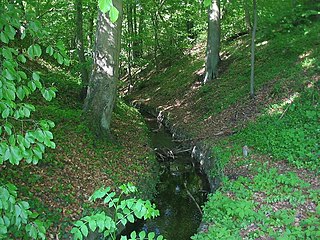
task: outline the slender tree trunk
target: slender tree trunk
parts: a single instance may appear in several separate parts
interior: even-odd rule
[[[137,4],[135,0],[134,0],[133,7],[133,44],[133,59],[138,58],[139,56],[139,46],[138,31],[137,14]]]
[[[204,84],[210,82],[217,77],[218,71],[218,64],[220,59],[219,55],[220,49],[220,0],[212,0],[212,2],[208,12],[208,35],[207,39],[206,62],[206,68],[205,73]]]
[[[110,135],[110,126],[112,113],[116,98],[118,78],[119,78],[119,64],[120,46],[122,17],[122,0],[113,0],[113,4],[119,11],[119,15],[118,20],[114,23],[110,21],[108,14],[103,14],[100,10],[98,16],[96,38],[94,56],[94,62],[91,76],[85,101],[84,109],[90,125],[97,137],[102,138]]]
[[[251,71],[250,88],[250,95],[253,99],[254,95],[254,71],[255,53],[255,40],[257,25],[257,7],[256,0],[253,0],[253,8],[254,22],[252,31],[252,35],[251,52]]]
[[[88,36],[87,34],[88,45],[88,49],[92,49],[94,44],[94,20],[96,15],[96,11],[93,11],[93,9],[90,15],[89,21]]]
[[[127,55],[128,71],[128,92],[132,91],[131,90],[132,80],[132,67],[133,49],[133,41],[134,35],[133,16],[132,1],[128,1],[127,4],[127,18],[128,36],[129,34],[128,41],[128,51]]]
[[[86,60],[84,50],[84,46],[83,25],[83,13],[82,0],[75,0],[76,16],[76,46],[78,54],[78,56],[80,64],[80,69],[82,84],[82,89],[80,95],[81,100],[84,100],[85,96],[85,95],[89,81],[89,75],[88,71],[86,67]]]
[[[249,0],[244,0],[244,4],[245,18],[246,27],[249,33],[250,32],[252,31],[252,27],[250,14],[249,9],[248,3],[247,1]]]
[[[138,39],[138,56],[141,57],[143,56],[143,35],[145,22],[144,24],[145,17],[144,14],[145,14],[144,10],[142,7],[140,14],[139,13],[139,18],[138,35],[137,33]]]
[[[159,66],[158,59],[158,47],[159,43],[158,34],[158,19],[157,12],[155,11],[152,18],[154,31],[154,54],[153,52],[154,56],[154,61],[156,72],[158,69],[158,64]]]

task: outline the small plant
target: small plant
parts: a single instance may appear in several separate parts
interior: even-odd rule
[[[126,225],[128,222],[133,223],[136,218],[145,220],[159,216],[159,211],[155,209],[155,205],[148,200],[144,200],[135,198],[130,198],[122,199],[123,196],[129,196],[137,191],[136,187],[129,183],[120,186],[120,194],[117,196],[116,192],[111,191],[111,187],[101,188],[95,192],[90,198],[91,201],[102,200],[113,212],[112,216],[107,215],[105,211],[100,211],[91,215],[86,216],[75,222],[71,232],[76,240],[81,240],[89,235],[89,231],[95,232],[96,230],[104,236],[104,238],[111,239],[116,239],[117,234],[119,234],[119,228]],[[156,237],[155,233],[151,232],[147,235],[147,233],[143,231],[137,234],[134,230],[131,234],[129,239],[152,239],[162,240],[163,236]],[[129,238],[125,236],[121,236],[121,240],[125,240]]]
[[[38,219],[37,220],[38,214],[30,211],[30,207],[28,202],[24,201],[17,200],[17,188],[12,184],[8,184],[4,186],[0,186],[0,239],[4,239],[7,238],[9,233],[11,233],[16,237],[21,237],[21,235],[30,237],[33,239],[45,239],[46,230],[43,222]],[[21,232],[24,230],[24,233]]]

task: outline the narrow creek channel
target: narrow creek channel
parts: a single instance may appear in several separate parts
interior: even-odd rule
[[[209,185],[205,176],[201,173],[199,168],[195,162],[191,157],[189,152],[184,151],[177,143],[173,141],[172,137],[168,130],[163,127],[159,128],[156,118],[148,114],[143,113],[149,128],[151,132],[152,144],[157,154],[160,165],[160,181],[157,186],[157,194],[153,200],[160,212],[160,216],[154,219],[145,221],[139,221],[126,227],[122,235],[127,235],[133,231],[139,232],[143,230],[147,232],[154,232],[162,235],[168,240],[186,240],[196,233],[201,221],[202,216],[200,208],[204,203],[207,197],[207,193],[209,190]],[[170,150],[179,152],[170,157]]]

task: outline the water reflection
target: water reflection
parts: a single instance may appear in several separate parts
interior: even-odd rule
[[[134,230],[138,232],[143,230],[147,232],[153,231],[157,234],[162,234],[167,240],[185,240],[190,238],[197,230],[201,221],[201,214],[198,206],[203,204],[206,198],[203,190],[208,189],[205,178],[197,172],[193,166],[190,154],[186,153],[182,153],[175,156],[174,160],[165,159],[161,161],[161,171],[160,181],[157,187],[158,193],[154,201],[160,211],[160,216],[155,219],[146,221],[139,221],[127,227],[126,231],[122,234],[126,235]],[[152,132],[152,142],[154,147],[159,149],[164,148],[172,149],[176,146],[168,132],[162,128],[158,131]],[[157,122],[153,119],[147,118],[150,130],[158,129]]]

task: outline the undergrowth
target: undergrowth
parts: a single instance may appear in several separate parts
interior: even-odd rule
[[[299,168],[303,167],[306,168],[319,171],[320,163],[320,149],[319,144],[320,140],[319,127],[319,123],[320,113],[318,104],[319,102],[319,88],[314,89],[308,89],[302,92],[290,103],[285,104],[281,103],[272,105],[267,112],[254,122],[249,123],[248,127],[232,138],[234,141],[238,141],[244,145],[252,146],[256,150],[264,154],[271,155],[276,159],[280,160],[285,159]]]
[[[38,165],[32,166],[23,163],[18,166],[6,165],[0,168],[0,179],[2,183],[10,182],[15,183],[19,190],[19,196],[30,203],[32,209],[36,209],[46,221],[46,227],[50,227],[49,232],[52,236],[56,234],[62,238],[68,237],[67,233],[70,229],[70,222],[82,215],[82,210],[89,211],[93,206],[88,206],[88,198],[94,191],[104,185],[116,186],[126,182],[132,182],[139,187],[140,191],[137,196],[151,198],[155,191],[155,186],[157,179],[153,176],[157,175],[157,163],[149,145],[148,131],[142,117],[137,110],[127,105],[120,98],[117,102],[113,116],[112,129],[113,139],[102,141],[96,139],[89,129],[83,115],[82,106],[79,97],[81,87],[78,83],[79,79],[73,77],[66,71],[53,71],[47,72],[35,63],[33,67],[42,69],[41,75],[46,85],[50,85],[58,88],[57,98],[48,103],[40,101],[38,96],[33,96],[30,100],[36,105],[35,118],[41,118],[53,120],[56,126],[53,130],[54,140],[57,146],[55,150],[48,150]],[[18,231],[13,238],[18,239],[23,236]]]
[[[276,168],[267,169],[267,165],[261,165],[258,169],[258,174],[252,178],[244,177],[240,177],[236,180],[229,180],[225,177],[220,190],[210,195],[209,199],[204,208],[204,219],[208,224],[207,229],[203,232],[191,238],[195,240],[210,239],[255,239],[259,237],[277,239],[316,239],[320,237],[320,223],[319,219],[320,213],[320,207],[316,207],[316,212],[305,212],[305,206],[312,204],[316,204],[319,197],[319,191],[315,190],[309,189],[310,184],[302,180],[294,173],[291,172],[280,174]]]

